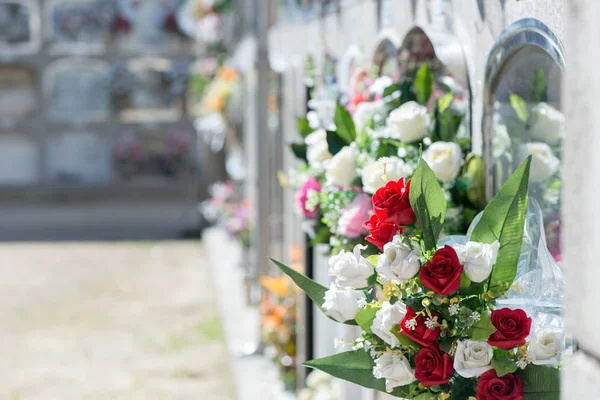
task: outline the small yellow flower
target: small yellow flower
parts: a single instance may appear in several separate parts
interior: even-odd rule
[[[446,400],[450,398],[450,394],[448,393],[442,392],[441,394],[441,398],[442,400]]]
[[[425,388],[423,384],[420,382],[418,384],[418,388],[420,389],[424,389]]]
[[[422,301],[422,305],[425,307],[429,307],[431,303],[431,301],[429,299],[425,298]]]
[[[383,297],[385,301],[390,301],[391,298],[400,296],[400,290],[398,286],[393,282],[389,282],[384,285],[383,292]]]

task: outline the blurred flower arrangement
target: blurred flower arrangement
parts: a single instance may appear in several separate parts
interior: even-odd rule
[[[298,118],[297,125],[304,142],[291,145],[292,151],[302,162],[298,169],[291,172],[289,182],[297,189],[296,204],[299,211],[309,222],[305,225],[314,243],[330,243],[334,252],[351,249],[364,238],[367,230],[371,231],[371,244],[377,244],[379,235],[389,235],[392,229],[391,221],[382,220],[370,204],[369,197],[389,181],[411,177],[417,165],[420,151],[443,186],[448,206],[444,232],[448,234],[465,233],[474,216],[485,206],[483,162],[480,157],[470,153],[471,143],[465,128],[465,109],[462,90],[448,75],[436,80],[425,62],[414,77],[406,77],[395,83],[388,77],[371,77],[367,71],[358,71],[347,106],[334,103],[332,114],[328,112],[331,101],[316,100],[317,108],[324,107],[326,112],[312,112],[305,118]]]
[[[560,210],[562,178],[561,163],[562,145],[565,129],[565,117],[558,109],[547,103],[548,99],[546,77],[542,68],[536,68],[532,77],[528,102],[514,92],[509,95],[510,109],[498,116],[494,129],[492,143],[492,152],[495,168],[495,180],[497,186],[503,183],[523,159],[531,154],[532,160],[530,179],[530,195],[538,201],[542,208],[545,224],[546,237],[550,251],[558,262],[561,258],[560,235],[562,222]]]
[[[315,370],[309,374],[306,380],[306,385],[307,387],[301,390],[298,395],[298,400],[341,400],[339,396],[340,390],[339,380],[335,379],[330,375],[318,370]]]
[[[561,315],[564,280],[562,272],[546,248],[541,211],[535,200],[528,201],[528,184],[533,163],[531,155],[524,161],[471,225],[466,236],[441,236],[448,209],[446,195],[437,175],[423,156],[410,181],[392,180],[375,192],[371,199],[378,219],[394,223],[393,235],[383,241],[378,253],[366,256],[367,246],[359,245],[331,257],[329,275],[335,279],[328,288],[276,261],[276,265],[295,282],[328,317],[340,323],[359,326],[363,332],[351,343],[353,350],[306,362],[307,366],[365,387],[389,393],[395,397],[419,400],[485,400],[560,399],[560,367],[567,344]]]
[[[224,110],[230,97],[239,83],[240,76],[238,71],[228,66],[220,66],[213,79],[209,83],[197,84],[196,89],[201,90],[202,94],[198,96],[201,100],[197,104],[193,105],[191,110],[192,114],[199,117],[209,115],[213,113],[222,113]]]
[[[281,378],[287,390],[295,390],[296,384],[296,297],[295,286],[287,276],[283,275],[277,278],[271,277],[260,277],[260,283],[264,290],[260,306],[261,322],[261,339],[266,347],[265,352],[276,364],[279,370]]]
[[[130,130],[124,131],[114,142],[112,153],[116,168],[121,176],[126,178],[152,171],[157,171],[168,177],[175,176],[185,168],[192,148],[192,138],[188,131],[173,129],[169,129],[164,134],[161,132],[148,139],[158,144],[151,145],[143,140],[141,136]]]
[[[210,198],[200,204],[200,210],[205,219],[210,222],[217,224],[225,229],[231,237],[238,239],[245,248],[249,248],[251,244],[250,232],[251,234],[250,207],[249,201],[245,199],[240,199],[240,189],[235,181],[227,181],[225,182],[216,182],[209,187]]]

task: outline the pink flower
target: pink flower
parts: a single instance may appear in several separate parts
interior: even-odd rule
[[[306,205],[309,191],[313,191],[319,193],[321,189],[321,185],[315,177],[310,177],[304,184],[301,189],[298,190],[295,195],[296,206],[303,214],[307,218],[316,219],[319,214],[319,210],[317,206],[312,210],[307,210]]]
[[[341,216],[338,223],[338,229],[337,233],[349,238],[358,238],[363,235],[366,231],[363,225],[366,220],[368,220],[373,211],[372,210],[372,205],[371,196],[364,193],[359,193],[348,207],[341,211]]]

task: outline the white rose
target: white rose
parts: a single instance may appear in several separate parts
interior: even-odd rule
[[[449,142],[443,142],[439,141],[432,144],[423,154],[423,158],[433,171],[438,180],[445,182],[453,182],[457,177],[464,162],[462,152],[460,146],[455,143]]]
[[[366,298],[363,292],[358,290],[354,290],[350,288],[339,288],[333,282],[329,289],[325,294],[325,301],[322,306],[326,315],[341,323],[354,319],[359,310],[359,301],[367,299]]]
[[[522,152],[526,155],[532,155],[532,159],[530,169],[530,182],[542,182],[546,180],[556,173],[560,166],[560,160],[556,157],[554,155],[550,147],[546,143],[538,142],[530,143],[522,145]]]
[[[463,341],[458,341],[454,361],[454,368],[457,373],[463,377],[468,378],[476,377],[481,375],[492,368],[491,363],[493,356],[493,348],[485,341],[475,341],[465,340]]]
[[[413,241],[410,245],[405,243],[402,236],[395,236],[392,242],[385,244],[383,252],[378,258],[378,264],[376,268],[377,272],[387,279],[399,284],[415,276],[419,271],[421,266],[419,256],[419,245]]]
[[[372,102],[363,102],[359,103],[353,115],[353,118],[356,129],[356,132],[360,133],[374,116],[382,110],[383,106],[383,101],[374,101]]]
[[[319,129],[306,136],[305,141],[306,146],[307,144],[307,159],[310,166],[317,168],[321,168],[323,161],[330,159],[332,156],[328,148],[327,137],[325,129]]]
[[[487,244],[469,241],[466,245],[454,245],[452,246],[455,250],[461,262],[464,266],[466,276],[473,282],[483,282],[489,276],[494,265],[495,265],[499,248],[499,242],[495,241],[491,244]]]
[[[386,122],[387,128],[386,136],[398,139],[408,143],[415,142],[429,135],[430,117],[426,107],[420,105],[413,100],[404,104],[390,113]]]
[[[554,143],[563,138],[565,129],[565,117],[563,113],[546,103],[543,102],[536,105],[533,109],[534,120],[530,132],[533,138],[549,143]]]
[[[406,313],[406,307],[403,303],[398,302],[393,305],[388,302],[384,302],[380,310],[377,312],[372,324],[371,329],[377,336],[393,347],[397,347],[400,344],[398,339],[391,331],[394,326],[398,325],[404,317]]]
[[[510,147],[511,143],[511,140],[507,130],[506,126],[502,124],[494,124],[494,134],[492,140],[492,148],[493,158],[496,159],[500,158]]]
[[[392,392],[395,387],[408,385],[415,381],[414,370],[411,369],[409,361],[400,353],[392,352],[384,352],[375,362],[375,366],[373,370],[373,374],[376,379],[385,379],[387,392]]]
[[[346,187],[350,186],[352,182],[358,175],[356,170],[355,155],[351,148],[345,145],[332,159],[328,160],[325,166],[326,180],[331,184]]]
[[[556,328],[550,328],[540,327],[535,331],[531,337],[528,353],[528,357],[535,365],[545,365],[558,366],[560,362],[562,353],[564,349],[564,335],[562,331]]]
[[[363,185],[363,190],[368,193],[373,194],[380,188],[384,186],[387,181],[396,181],[412,173],[412,168],[401,159],[397,157],[385,157],[371,162],[364,167],[361,172],[361,177]],[[386,179],[384,181],[384,171]]]
[[[366,250],[368,246],[356,245],[352,253],[341,250],[339,254],[330,258],[329,263],[329,276],[335,277],[337,285],[343,287],[363,288],[368,286],[367,279],[374,274],[374,267],[366,258],[361,255],[361,250]]]

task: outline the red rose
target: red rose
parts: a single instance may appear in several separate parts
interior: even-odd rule
[[[414,309],[408,306],[406,306],[407,311],[404,318],[400,323],[400,333],[425,347],[431,346],[436,341],[440,335],[441,331],[440,327],[436,326],[432,329],[426,326],[426,319],[423,315],[417,315]],[[427,319],[438,317],[438,314],[432,312],[432,317],[427,316]]]
[[[483,374],[479,379],[477,385],[477,392],[476,396],[477,400],[522,400],[524,395],[522,378],[511,374],[507,374],[499,378],[495,370],[491,369]]]
[[[411,207],[409,198],[410,184],[410,180],[405,184],[404,177],[396,181],[390,181],[383,187],[377,190],[373,197],[373,203],[374,211],[382,221],[399,225],[409,226],[415,221],[415,215]]]
[[[420,280],[424,285],[438,294],[443,295],[448,295],[457,291],[460,287],[460,277],[465,266],[461,265],[455,250],[450,246],[447,245],[442,248],[438,249],[431,260],[427,262],[425,266],[421,269],[420,276]]]
[[[364,224],[364,228],[370,232],[370,235],[366,237],[366,240],[371,243],[378,247],[381,252],[385,244],[392,241],[399,229],[396,225],[389,223],[382,222],[377,216],[376,214],[373,214],[369,220]]]
[[[497,330],[489,336],[488,343],[501,349],[508,350],[526,343],[526,337],[529,335],[532,321],[522,309],[510,310],[512,309],[505,308],[498,310],[493,310],[491,314],[491,322]]]
[[[442,384],[449,382],[454,372],[453,361],[449,354],[442,352],[439,348],[438,344],[432,346],[422,348],[416,356],[415,361],[416,365],[415,376],[424,386],[430,386]]]

